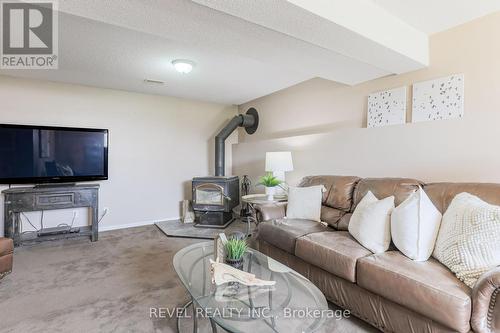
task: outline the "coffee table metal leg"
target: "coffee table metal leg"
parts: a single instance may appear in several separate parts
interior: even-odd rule
[[[196,311],[195,302],[192,300],[188,302],[181,308],[183,309],[182,314],[182,316],[178,316],[177,319],[177,333],[181,333],[180,322],[181,317],[186,315],[187,313],[187,309],[191,306],[192,306],[193,312],[192,317],[193,315],[193,333],[197,333],[198,331],[198,320]],[[211,326],[212,332],[213,333],[217,333],[217,325],[215,321],[211,318],[209,318]]]
[[[181,318],[186,315],[187,311],[187,308],[193,304],[193,300],[192,300],[188,302],[181,308],[183,309],[181,313],[183,314],[181,316],[177,316],[177,332],[179,333],[181,332],[180,323]]]
[[[210,322],[212,330],[213,333],[217,333],[217,325],[213,319],[211,318],[210,317]]]
[[[273,310],[273,293],[272,289],[269,289],[268,299],[269,303],[269,309],[272,310]],[[275,318],[273,315],[271,318],[271,321],[273,329],[276,327],[276,323]],[[273,280],[274,278],[274,272],[272,272],[271,271],[270,280]]]
[[[193,313],[193,333],[197,333],[198,331],[198,320],[196,312],[195,303],[196,302],[192,301]]]
[[[181,333],[180,323],[180,319],[187,314],[187,308],[188,310],[189,306],[192,306],[193,310],[193,333],[197,333],[198,329],[198,321],[197,319],[195,305],[193,300],[192,300],[188,302],[181,308],[183,309],[182,314],[182,315],[177,317],[177,332],[180,333]]]

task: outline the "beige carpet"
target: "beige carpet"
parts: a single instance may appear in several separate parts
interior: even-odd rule
[[[177,277],[172,265],[173,255],[180,249],[199,240],[176,238],[168,238],[154,226],[148,226],[101,233],[99,242],[91,243],[86,239],[52,242],[16,249],[14,259],[14,272],[0,281],[0,332],[176,332],[175,319],[150,319],[149,312],[151,307],[164,307],[171,308],[185,304],[188,299],[187,293]],[[323,332],[375,332],[375,330],[355,318],[328,323]],[[201,332],[208,332],[206,323],[202,323]],[[185,322],[187,330],[191,322]]]

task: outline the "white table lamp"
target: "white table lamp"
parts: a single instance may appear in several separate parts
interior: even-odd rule
[[[285,181],[285,172],[289,171],[293,171],[293,165],[291,152],[266,152],[266,159],[265,172],[272,172],[274,176],[280,180]]]

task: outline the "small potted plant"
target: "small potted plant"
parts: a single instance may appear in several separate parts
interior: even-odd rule
[[[243,257],[248,248],[246,240],[242,239],[232,238],[227,241],[225,245],[226,253],[226,263],[231,266],[238,269],[243,270]]]
[[[277,187],[281,186],[282,182],[282,181],[277,178],[270,173],[267,173],[265,176],[261,177],[259,183],[257,184],[265,186],[265,194],[267,195],[267,199],[271,201],[274,200],[274,196]]]

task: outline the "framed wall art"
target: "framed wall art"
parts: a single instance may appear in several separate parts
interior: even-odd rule
[[[393,89],[370,94],[368,97],[368,105],[367,126],[368,128],[407,123],[406,122],[406,111],[407,87],[402,87],[400,88]]]
[[[412,122],[416,122],[462,118],[464,114],[464,74],[455,74],[449,76],[433,80],[413,84],[412,113]]]

